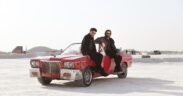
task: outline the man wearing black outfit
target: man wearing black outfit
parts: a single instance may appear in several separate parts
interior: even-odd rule
[[[101,39],[100,42],[100,43],[104,43],[105,47],[104,48],[106,55],[111,56],[109,57],[114,58],[115,64],[116,64],[114,72],[122,72],[121,66],[120,65],[122,58],[120,55],[117,55],[117,51],[114,40],[111,38],[111,34],[112,34],[111,30],[106,30],[105,32],[105,36],[101,38],[99,39]]]
[[[96,51],[96,48],[94,40],[94,35],[96,34],[97,30],[96,28],[91,28],[89,33],[86,35],[84,37],[82,41],[81,47],[81,51],[83,55],[89,55],[92,60],[95,61],[96,67],[97,70],[95,71],[98,71],[101,75],[106,76],[108,75],[106,74],[101,66],[101,64],[103,56],[99,53]]]

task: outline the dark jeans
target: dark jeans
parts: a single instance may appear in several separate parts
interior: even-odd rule
[[[90,58],[95,62],[96,66],[96,71],[100,72],[102,69],[101,65],[102,59],[103,58],[102,54],[96,52],[94,53],[89,54]]]
[[[114,55],[109,55],[112,59],[113,57],[116,65],[115,70],[116,71],[122,71],[121,68],[120,64],[122,59],[122,56],[118,55],[114,54],[116,55],[112,54]]]

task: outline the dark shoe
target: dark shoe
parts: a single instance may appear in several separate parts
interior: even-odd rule
[[[101,75],[104,76],[108,76],[108,74],[102,69],[100,72]]]
[[[115,68],[114,72],[117,73],[115,72],[119,73],[117,72],[122,72],[122,71],[121,67],[115,67]]]

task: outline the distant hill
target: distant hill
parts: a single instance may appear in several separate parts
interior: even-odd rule
[[[26,51],[26,54],[22,53],[22,54],[13,53],[9,52],[8,53],[0,51],[0,59],[9,59],[24,58],[31,58],[41,56],[49,56],[58,55],[62,53],[58,50],[52,49],[47,47],[41,46],[37,46],[39,47],[34,47]]]
[[[6,54],[8,53],[4,52],[0,51],[0,54]]]
[[[48,52],[57,51],[59,50],[49,48],[44,46],[36,46],[38,47],[34,47],[28,50],[27,52],[31,53],[40,52]]]

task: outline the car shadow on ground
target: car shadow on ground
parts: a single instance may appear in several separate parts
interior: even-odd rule
[[[151,78],[139,78],[131,77],[124,79],[120,79],[116,77],[110,77],[106,78],[98,78],[94,79],[91,86],[87,87],[80,87],[74,82],[67,82],[63,83],[59,82],[53,83],[47,86],[45,86],[42,88],[58,91],[66,91],[73,92],[97,94],[125,94],[134,92],[141,93],[156,93],[169,95],[176,96],[183,96],[183,87],[172,85],[173,83],[174,85],[174,81],[163,80],[159,79]]]

